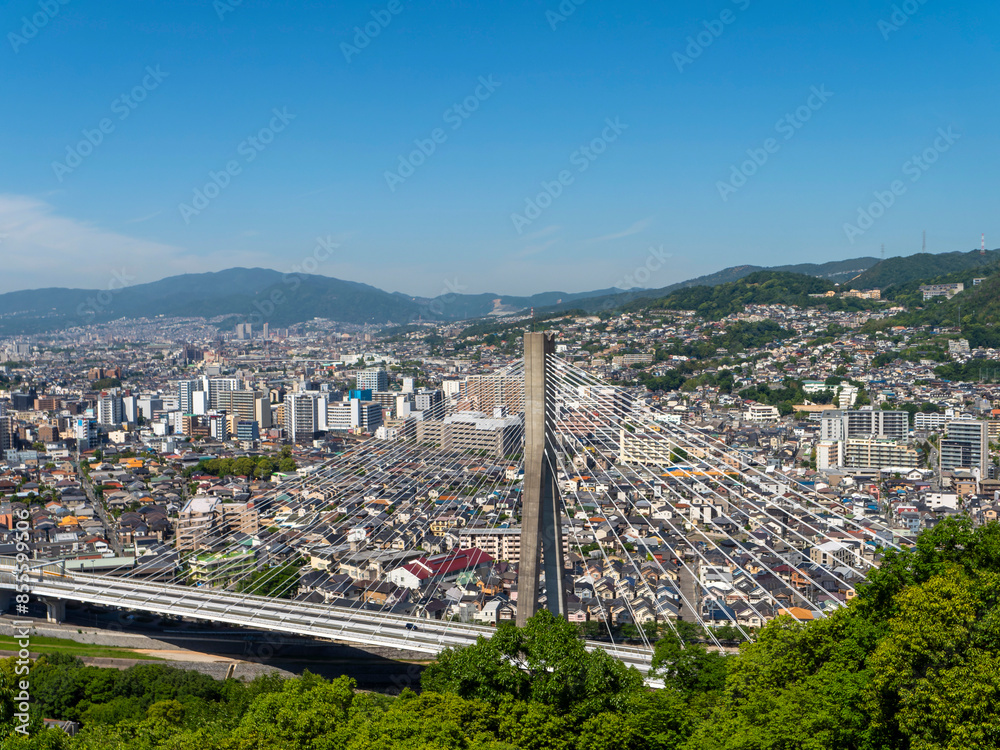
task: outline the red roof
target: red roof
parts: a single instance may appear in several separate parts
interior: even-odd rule
[[[448,575],[454,573],[475,568],[493,561],[492,557],[482,550],[476,549],[464,549],[431,557],[421,557],[402,567],[420,580]]]

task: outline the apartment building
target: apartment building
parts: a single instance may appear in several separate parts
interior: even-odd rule
[[[253,535],[259,532],[259,516],[257,510],[247,503],[238,502],[226,503],[219,498],[207,496],[196,496],[188,501],[179,513],[175,533],[175,548],[181,551],[196,551],[207,547],[215,539],[235,533]]]
[[[481,452],[498,458],[520,450],[523,429],[520,417],[491,417],[479,412],[460,412],[440,420],[424,420],[416,423],[417,443],[429,444],[447,451],[460,451]]]
[[[989,458],[989,447],[988,426],[986,422],[973,420],[958,420],[948,423],[945,436],[940,443],[940,470],[965,469],[978,470],[985,476]]]
[[[514,564],[520,563],[520,550],[521,528],[477,528],[475,529],[463,529],[459,534],[458,548],[463,549],[476,549],[481,550],[495,560],[505,561]],[[561,535],[564,556],[568,556],[570,551],[570,534],[565,532]]]
[[[904,411],[872,410],[831,410],[823,413],[821,417],[820,440],[845,440],[851,438],[870,436],[904,440],[909,436],[909,414]]]

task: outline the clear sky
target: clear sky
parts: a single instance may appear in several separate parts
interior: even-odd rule
[[[6,0],[0,13],[0,88],[5,106],[0,123],[0,291],[47,286],[105,287],[121,276],[131,282],[235,266],[296,267],[424,297],[454,290],[519,294],[549,290],[580,291],[617,285],[657,287],[733,265],[810,262],[919,252],[924,229],[930,252],[973,249],[984,231],[990,248],[1000,246],[994,173],[1000,152],[997,42],[1000,10],[995,2],[723,0],[664,2],[574,0],[316,2],[307,0]],[[318,237],[340,243],[333,255],[316,251]]]

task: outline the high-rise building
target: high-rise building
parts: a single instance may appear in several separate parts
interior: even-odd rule
[[[382,408],[380,404],[358,399],[351,399],[343,402],[330,402],[327,407],[327,426],[329,430],[338,431],[350,431],[359,428],[365,432],[374,433],[382,424]]]
[[[168,423],[174,434],[184,434],[184,419],[190,415],[180,411],[168,412]]]
[[[204,391],[195,391],[192,396],[192,408],[190,412],[184,412],[198,415],[206,415],[210,408],[209,394]]]
[[[367,400],[377,403],[391,414],[395,413],[397,400],[401,397],[399,392],[391,391],[384,391],[380,392],[372,392]]]
[[[138,420],[139,413],[137,396],[132,395],[122,397],[122,403],[124,419],[131,424],[135,424]]]
[[[11,394],[11,408],[15,411],[29,411],[34,409],[37,394],[35,390],[31,389],[27,393],[17,392]]]
[[[914,426],[916,430],[927,430],[938,429],[945,426],[951,419],[948,415],[941,413],[921,413],[914,414]]]
[[[289,394],[284,401],[284,425],[287,438],[293,442],[313,439],[317,431],[318,419],[318,408],[316,396],[309,394]]]
[[[414,410],[424,412],[429,412],[428,416],[441,416],[439,406],[443,401],[443,395],[441,391],[436,389],[421,389],[413,395]]]
[[[819,471],[825,471],[842,466],[844,463],[844,441],[840,440],[820,440],[815,444],[816,452],[816,466]]]
[[[126,421],[122,397],[116,394],[102,394],[97,403],[97,423],[103,425],[118,425]]]
[[[635,463],[665,467],[669,467],[676,463],[683,463],[689,455],[679,451],[676,441],[666,434],[658,433],[631,433],[621,428],[619,439],[620,449],[619,460],[621,464]]]
[[[843,440],[843,467],[860,469],[913,468],[918,467],[918,455],[915,449],[904,441],[874,436],[866,436]]]
[[[472,412],[461,412],[439,420],[425,420],[417,422],[416,438],[418,443],[427,443],[448,451],[483,451],[498,458],[521,450],[521,438],[523,427],[520,417],[491,418],[482,413]]]
[[[137,404],[138,412],[147,421],[152,420],[155,412],[164,410],[164,399],[153,396],[138,397]]]
[[[946,435],[940,442],[940,470],[969,469],[978,469],[985,477],[989,456],[988,426],[986,422],[971,420],[959,420],[948,423]]]
[[[360,400],[355,399],[339,402],[331,402],[327,404],[327,429],[333,431],[349,431],[358,426],[360,419],[360,412],[359,408]]]
[[[220,539],[236,533],[251,535],[259,532],[259,519],[257,510],[249,503],[223,503],[219,498],[204,496],[197,496],[189,499],[178,515],[175,534],[175,547],[179,550],[197,550],[210,547]]]
[[[451,378],[447,378],[443,380],[442,379],[441,388],[445,398],[450,400],[454,398],[458,398],[461,392],[462,386],[462,380]],[[404,378],[404,392],[406,392],[405,382]],[[412,392],[413,388],[410,388],[410,392]]]
[[[229,435],[228,422],[225,414],[214,412],[205,416],[208,422],[209,432],[212,438],[222,441],[229,440]]]
[[[178,405],[179,411],[186,414],[190,414],[194,413],[194,393],[201,391],[201,383],[197,380],[182,380],[178,382]]]
[[[373,434],[383,424],[383,410],[381,404],[370,402],[361,402],[359,407],[360,413],[360,422],[359,426],[364,432]]]
[[[58,411],[61,407],[60,399],[54,396],[41,396],[35,400],[35,410],[48,412],[53,411]]]
[[[240,381],[236,378],[215,378],[209,379],[205,378],[202,390],[207,390],[210,408],[215,409],[222,409],[221,402],[225,394],[240,388]]]
[[[271,427],[271,409],[267,394],[261,391],[249,390],[234,390],[219,392],[217,409],[226,411],[230,416],[236,416],[240,419],[257,421],[260,427],[265,428]]]
[[[388,376],[385,370],[379,368],[359,371],[357,374],[357,389],[361,390],[384,391],[388,391]]]
[[[97,447],[99,440],[98,435],[97,422],[95,419],[83,417],[75,419],[74,431],[79,451],[87,451]]]
[[[44,443],[52,443],[57,441],[60,439],[60,435],[58,425],[53,424],[39,425],[38,432],[39,440]],[[0,431],[2,431],[2,427],[0,427]],[[2,437],[0,437],[0,441],[2,441]]]
[[[495,408],[499,406],[506,407],[508,414],[524,413],[524,378],[495,375],[474,375],[467,378],[460,386],[458,408],[492,414]]]
[[[0,452],[12,449],[15,445],[15,435],[13,418],[5,414],[5,405],[0,404],[4,409],[0,411]]]

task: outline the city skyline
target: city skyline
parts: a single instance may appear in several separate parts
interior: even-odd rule
[[[8,144],[0,186],[0,243],[8,263],[0,291],[45,287],[105,288],[113,272],[146,282],[181,273],[256,266],[288,272],[311,256],[318,237],[329,238],[338,248],[312,272],[425,298],[447,293],[449,281],[470,293],[525,294],[607,288],[645,263],[653,247],[666,259],[640,286],[656,288],[746,262],[766,266],[920,252],[924,229],[930,252],[968,250],[1000,233],[990,219],[988,179],[981,169],[1000,145],[989,125],[994,108],[991,40],[998,10],[979,1],[959,8],[853,0],[835,7],[762,6],[751,0],[695,3],[677,10],[642,2],[626,10],[595,2],[524,2],[501,8],[436,3],[420,9],[399,0],[337,10],[280,3],[255,6],[233,2],[84,6],[16,0],[2,17],[9,75],[2,85],[9,101],[21,102],[0,130]]]

